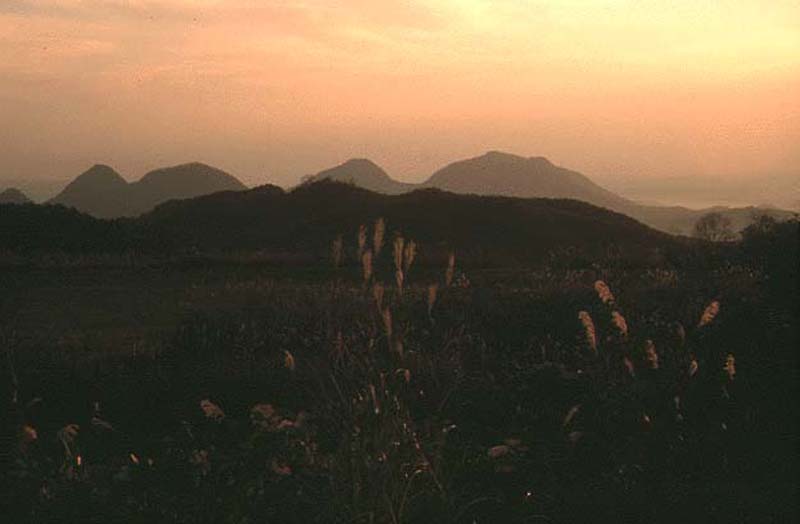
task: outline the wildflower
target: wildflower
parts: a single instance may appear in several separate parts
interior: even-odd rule
[[[698,324],[698,327],[702,327],[711,323],[715,318],[719,312],[720,308],[720,301],[714,300],[706,307],[704,311]]]
[[[597,352],[597,343],[595,325],[589,313],[585,311],[579,311],[578,317],[583,326],[587,343],[592,351],[595,353]]]
[[[613,304],[615,300],[614,296],[607,284],[601,280],[597,280],[594,284],[595,291],[600,299],[604,304]]]
[[[217,405],[207,399],[200,400],[200,406],[206,418],[217,421],[222,420],[225,416],[225,414],[221,408]]]
[[[611,322],[615,325],[622,335],[623,337],[627,337],[628,333],[628,326],[626,321],[624,317],[617,311],[613,311],[611,315]]]

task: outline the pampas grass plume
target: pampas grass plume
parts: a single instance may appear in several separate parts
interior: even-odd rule
[[[597,342],[595,326],[593,321],[589,313],[585,311],[580,311],[577,315],[583,326],[587,343],[592,351],[595,353],[597,352]]]
[[[383,246],[385,231],[385,222],[383,218],[380,218],[376,220],[374,227],[373,242],[373,246],[374,252],[376,257],[379,256]]]

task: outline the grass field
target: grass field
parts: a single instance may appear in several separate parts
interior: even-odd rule
[[[286,268],[253,264],[193,264],[126,267],[16,268],[2,272],[1,337],[18,386],[19,407],[7,418],[16,450],[3,476],[21,521],[254,522],[399,522],[770,521],[794,516],[794,419],[782,400],[794,390],[796,317],[771,305],[762,273],[742,266],[703,271],[647,270],[472,270],[456,266],[450,287],[442,267],[410,267],[400,294],[390,264],[377,264],[368,284],[363,282],[361,266]],[[606,281],[615,299],[604,302],[594,288],[596,280]],[[705,308],[716,299],[720,313],[699,327]],[[593,343],[578,315],[582,310],[593,320]],[[625,330],[611,320],[615,311],[627,320]],[[735,375],[725,368],[729,353],[735,357]]]

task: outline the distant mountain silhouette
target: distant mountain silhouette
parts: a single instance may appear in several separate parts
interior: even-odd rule
[[[29,198],[21,191],[15,188],[8,188],[0,193],[0,204],[25,204],[31,202]]]
[[[138,182],[128,183],[112,167],[97,164],[79,176],[54,198],[48,203],[65,205],[99,218],[134,217],[150,211],[157,205],[168,200],[191,198],[220,191],[243,190],[247,188],[234,177],[220,170],[201,163],[190,163],[153,171],[147,174]]]
[[[306,178],[303,183],[307,184],[325,180],[330,180],[354,185],[375,192],[393,195],[407,192],[419,187],[413,184],[399,182],[393,179],[378,165],[367,159],[351,159],[344,163]]]
[[[579,200],[612,209],[631,203],[625,199],[597,185],[582,174],[555,165],[543,157],[533,157],[527,158],[502,152],[492,151],[478,157],[453,163],[434,173],[424,185],[459,193],[465,193],[522,197],[567,198]]]
[[[112,168],[106,165],[97,164],[93,166],[68,184],[64,190],[48,203],[62,204],[93,216],[105,218],[129,215],[135,204],[130,197],[129,185],[125,179]]]
[[[610,247],[622,251],[633,264],[686,245],[686,240],[658,232],[628,217],[575,200],[496,197],[456,194],[434,189],[422,189],[400,195],[384,195],[327,179],[286,192],[275,186],[264,186],[246,191],[221,192],[192,199],[167,201],[139,218],[109,221],[97,220],[59,206],[5,206],[25,208],[18,211],[4,209],[0,216],[0,250],[47,250],[52,243],[64,250],[124,251],[131,250],[161,254],[179,253],[239,253],[254,252],[287,253],[307,258],[328,258],[332,239],[342,234],[350,258],[355,250],[356,232],[361,224],[371,225],[379,216],[387,220],[387,244],[397,232],[420,243],[420,260],[441,260],[450,249],[455,249],[461,258],[484,266],[514,266],[545,260],[554,253],[567,253],[588,262],[606,256]],[[392,249],[387,245],[384,256]]]
[[[697,210],[676,206],[644,205],[623,197],[596,184],[583,174],[556,165],[543,157],[525,157],[497,151],[491,151],[478,157],[455,162],[437,171],[425,182],[419,185],[404,183],[395,180],[369,160],[353,160],[309,178],[310,183],[326,178],[350,183],[369,190],[389,194],[401,194],[420,188],[436,188],[456,193],[492,196],[505,196],[527,198],[562,198],[578,200],[628,215],[652,227],[666,232],[689,235],[694,224],[703,215],[710,212],[718,212],[730,219],[734,229],[738,231],[750,224],[754,215],[766,214],[778,219],[785,219],[791,216],[790,212],[760,207],[732,208],[717,207]]]

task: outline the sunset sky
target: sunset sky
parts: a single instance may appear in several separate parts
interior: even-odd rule
[[[131,180],[156,167],[199,159],[229,171],[250,184],[271,182],[289,186],[305,175],[353,157],[370,157],[397,178],[417,182],[449,161],[497,149],[525,155],[542,155],[601,181],[698,175],[740,177],[800,176],[800,2],[776,0],[713,1],[691,0],[562,0],[558,1],[486,0],[1,0],[0,13],[0,187],[5,179],[70,179],[96,162],[110,164]]]

